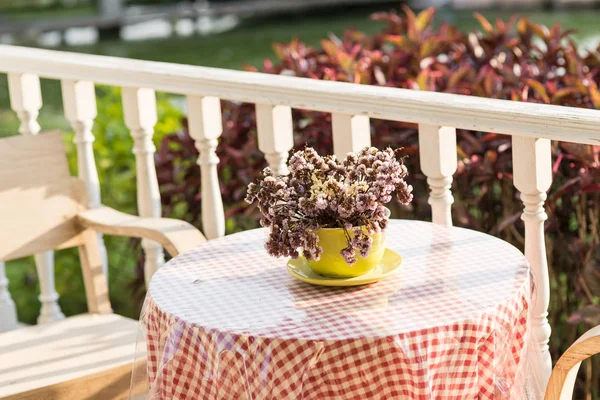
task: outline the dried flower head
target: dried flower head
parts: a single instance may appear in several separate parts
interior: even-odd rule
[[[248,186],[246,201],[250,203],[256,202],[262,215],[261,225],[270,228],[270,234],[265,247],[270,255],[298,258],[300,253],[309,260],[318,260],[322,253],[315,231],[322,228],[344,228],[348,246],[340,252],[350,266],[357,261],[357,256],[366,257],[371,250],[372,238],[368,235],[385,229],[388,221],[384,205],[390,202],[394,193],[401,204],[408,204],[412,199],[412,187],[406,183],[405,178],[408,174],[406,167],[398,156],[398,152],[391,149],[379,150],[374,147],[368,147],[357,153],[348,153],[346,159],[340,162],[333,156],[320,157],[313,148],[308,147],[293,154],[288,163],[290,174],[286,176],[275,176],[271,168],[264,168],[262,179]]]

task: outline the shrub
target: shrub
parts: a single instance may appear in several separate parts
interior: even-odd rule
[[[341,38],[332,35],[321,41],[321,48],[313,48],[296,39],[287,44],[277,43],[273,45],[277,61],[265,60],[261,70],[266,73],[385,86],[579,107],[600,108],[600,48],[583,52],[570,37],[571,31],[563,31],[558,24],[550,28],[538,25],[524,18],[492,22],[475,13],[482,29],[465,34],[449,24],[433,25],[434,9],[427,9],[417,15],[405,7],[403,16],[394,12],[373,14],[371,18],[386,25],[380,33],[370,36],[353,29],[347,30]],[[600,323],[600,183],[600,146],[553,143],[553,183],[546,206],[549,218],[545,225],[552,286],[552,300],[549,319],[554,331],[550,345],[555,360],[586,327]],[[485,132],[468,132],[460,130],[458,136],[459,168],[454,177],[453,190],[456,200],[453,210],[456,225],[489,232],[523,248],[523,225],[519,218],[523,206],[512,182],[511,142],[509,137]],[[219,147],[221,187],[230,231],[256,226],[259,218],[256,210],[243,204],[246,186],[258,176],[265,162],[257,147],[253,105],[223,101],[224,132]],[[187,132],[183,130],[162,140],[157,159],[165,212],[200,226],[200,181],[198,168],[194,164],[197,153]],[[403,147],[410,156],[406,164],[413,175],[408,179],[415,189],[415,201],[410,209],[397,209],[395,214],[407,218],[428,219],[430,214],[426,181],[419,168],[416,127],[406,123],[372,120],[372,143],[377,146]],[[331,125],[330,114],[294,109],[294,127],[296,150],[308,144],[323,154],[332,153]],[[587,368],[579,389],[599,391],[599,367]]]

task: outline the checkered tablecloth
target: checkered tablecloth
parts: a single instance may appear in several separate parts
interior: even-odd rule
[[[528,312],[531,295],[529,268],[525,257],[510,244],[485,234],[458,228],[447,228],[423,222],[397,220],[389,224],[386,245],[404,257],[401,268],[388,279],[364,287],[334,288],[313,286],[294,279],[286,273],[286,260],[269,257],[264,249],[267,231],[252,230],[208,242],[172,260],[152,277],[141,320],[147,345],[150,399],[314,400],[367,399],[522,399],[527,367],[529,335]]]

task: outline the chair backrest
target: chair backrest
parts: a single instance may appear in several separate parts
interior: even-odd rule
[[[18,136],[0,139],[0,261],[18,258],[49,250],[77,246],[81,244],[81,229],[77,226],[75,217],[82,207],[84,190],[82,181],[70,176],[63,141],[60,132],[50,132],[32,136]]]

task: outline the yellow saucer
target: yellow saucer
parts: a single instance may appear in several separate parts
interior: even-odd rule
[[[383,257],[380,263],[371,271],[358,277],[348,278],[331,278],[320,275],[313,271],[308,265],[303,257],[296,259],[290,259],[287,264],[287,271],[293,277],[301,281],[316,285],[327,286],[355,286],[368,284],[378,281],[387,277],[397,270],[402,262],[402,257],[395,252],[389,249],[385,249]]]

